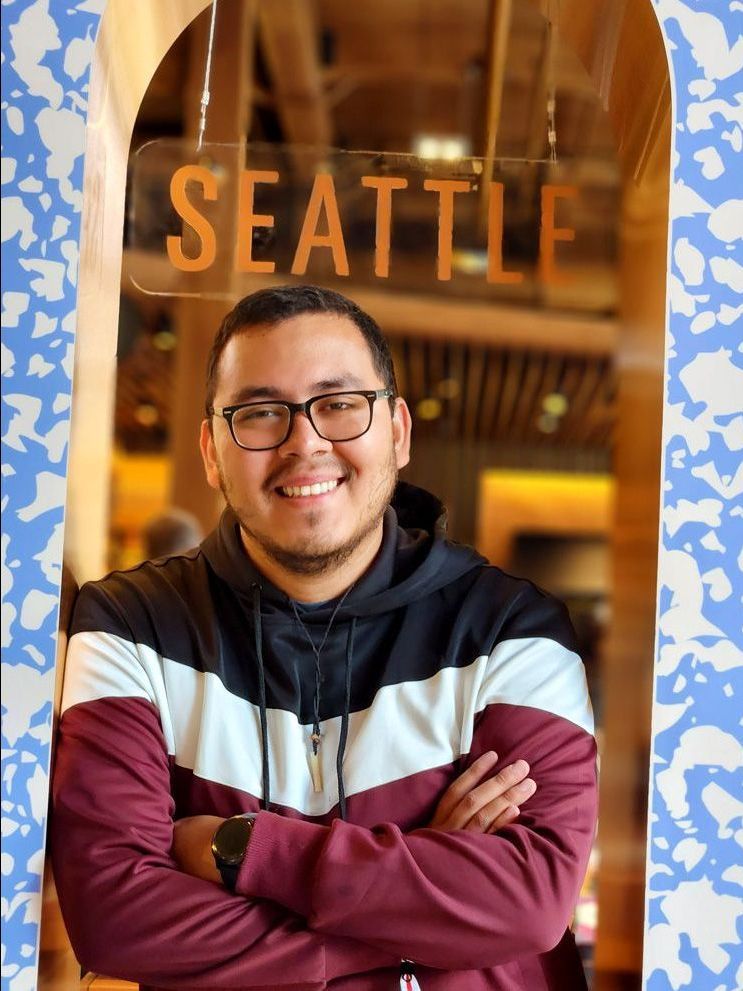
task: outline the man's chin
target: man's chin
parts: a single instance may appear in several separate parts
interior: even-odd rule
[[[301,575],[321,575],[334,570],[347,562],[359,545],[359,541],[351,540],[344,543],[314,540],[300,543],[295,542],[283,544],[271,539],[261,538],[251,533],[252,538],[266,555],[283,569],[291,573]]]

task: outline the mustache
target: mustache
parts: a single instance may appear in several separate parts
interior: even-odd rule
[[[264,489],[269,490],[282,486],[298,475],[304,474],[309,476],[333,473],[345,479],[350,477],[353,473],[350,468],[335,461],[325,461],[309,465],[295,464],[288,466],[280,466],[268,476],[263,486]]]

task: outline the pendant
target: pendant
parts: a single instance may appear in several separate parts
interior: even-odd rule
[[[421,991],[420,986],[415,975],[415,967],[412,961],[405,959],[401,961],[400,970],[400,991]]]
[[[313,734],[311,738],[311,745],[309,757],[310,772],[313,784],[313,789],[315,793],[319,793],[323,791],[323,783],[322,770],[319,753],[320,743],[320,739],[319,735]]]

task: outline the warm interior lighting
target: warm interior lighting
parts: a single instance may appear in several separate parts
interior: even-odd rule
[[[481,275],[487,272],[488,260],[487,251],[483,249],[453,249],[452,254],[452,266],[455,270],[468,275]]]
[[[537,419],[537,427],[542,433],[549,434],[556,432],[559,426],[559,419],[549,413],[542,413]]]
[[[426,420],[434,420],[440,417],[442,412],[442,406],[441,401],[437,398],[424,398],[416,405],[416,414],[419,419]]]
[[[439,382],[436,388],[438,395],[441,399],[448,400],[456,398],[461,393],[461,387],[459,381],[453,378],[445,378]]]
[[[153,345],[157,350],[166,352],[174,349],[176,344],[176,336],[172,331],[166,330],[162,330],[153,335],[152,340]]]
[[[138,423],[145,427],[153,426],[159,422],[159,414],[157,409],[153,404],[143,403],[136,407],[134,415]]]
[[[567,412],[568,406],[568,401],[565,395],[555,392],[545,395],[542,401],[542,407],[545,413],[549,414],[554,417],[561,417]]]
[[[413,152],[421,158],[452,161],[461,158],[467,157],[472,153],[469,139],[462,135],[431,135],[421,134],[415,136],[413,140]]]

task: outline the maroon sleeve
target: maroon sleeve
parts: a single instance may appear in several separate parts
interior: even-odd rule
[[[490,967],[553,948],[565,932],[575,905],[594,836],[596,813],[595,741],[590,733],[569,720],[530,706],[495,703],[480,713],[467,763],[491,748],[500,755],[501,765],[521,757],[529,761],[538,791],[524,804],[519,821],[492,835],[419,829],[405,835],[394,825],[386,822],[371,830],[338,820],[328,827],[260,813],[238,881],[238,891],[249,897],[268,898],[305,917],[313,931],[360,940],[427,966],[448,970]]]
[[[62,717],[56,755],[50,837],[55,875],[66,925],[75,951],[84,969],[145,984],[173,988],[263,988],[322,989],[331,978],[396,964],[396,957],[345,938],[308,931],[306,919],[272,902],[245,900],[218,885],[180,873],[170,855],[173,826],[168,759],[156,708],[144,698],[105,698],[71,706]]]

